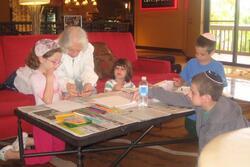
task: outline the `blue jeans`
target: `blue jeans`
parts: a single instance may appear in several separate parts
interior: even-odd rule
[[[14,81],[16,77],[17,73],[16,75],[16,71],[14,72],[7,78],[3,84],[1,84],[1,89],[0,87],[1,91],[3,89],[10,89],[16,91],[18,91],[14,85]]]

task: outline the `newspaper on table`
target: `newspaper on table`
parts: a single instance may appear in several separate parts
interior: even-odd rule
[[[131,102],[128,97],[123,94],[117,93],[103,93],[105,94],[96,95],[92,98],[87,100],[87,101],[83,99],[79,100],[74,99],[73,101],[61,101],[51,105],[30,106],[22,107],[17,108],[21,111],[33,116],[33,117],[37,118],[62,129],[76,136],[81,137],[100,132],[134,123],[154,119],[171,115],[183,112],[188,112],[193,109],[182,108],[171,106],[166,105],[158,102],[151,101],[148,107],[144,108],[138,108],[135,104],[130,105]],[[73,113],[78,116],[88,119],[91,123],[86,124],[74,127],[68,127],[62,122],[59,123],[56,119],[56,116],[62,114],[66,114]],[[97,103],[101,105],[110,107],[113,112],[97,112],[90,107],[92,105]],[[125,105],[127,102],[129,107],[122,108],[116,108],[123,105],[123,101]]]

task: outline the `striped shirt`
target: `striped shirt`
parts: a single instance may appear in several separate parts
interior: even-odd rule
[[[113,90],[114,86],[118,83],[113,79],[109,79],[111,80],[108,80],[105,84],[104,92],[108,92]],[[133,82],[129,81],[131,82],[126,82],[123,87],[124,88],[135,88],[135,84],[134,86]]]

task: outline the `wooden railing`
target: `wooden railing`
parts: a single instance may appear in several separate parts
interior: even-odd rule
[[[217,40],[216,51],[217,52],[219,53],[232,54],[233,50],[233,37],[234,27],[229,25],[210,25],[210,32],[214,34],[215,35]],[[237,54],[239,55],[243,55],[250,56],[250,26],[239,26],[238,31],[238,43]]]
[[[87,23],[83,23],[82,27],[88,32],[108,32],[106,31],[115,32],[129,32],[130,23],[122,22],[117,22],[99,21],[95,21],[93,22]],[[32,23],[30,22],[0,22],[0,35],[16,35],[31,34],[32,30]],[[63,23],[47,22],[45,23],[41,23],[41,34],[58,34],[63,31],[64,27]]]

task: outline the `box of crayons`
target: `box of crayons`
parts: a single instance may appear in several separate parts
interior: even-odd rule
[[[79,126],[85,125],[91,123],[91,120],[87,119],[86,117],[80,116],[76,114],[70,117],[65,118],[63,122],[63,124],[71,128],[73,128]]]
[[[68,127],[72,128],[75,127],[80,126],[82,125],[92,123],[90,122],[92,121],[87,118],[83,116],[81,116],[75,113],[71,112],[72,113],[59,114],[54,117],[56,117],[56,121],[58,124],[62,123]]]

